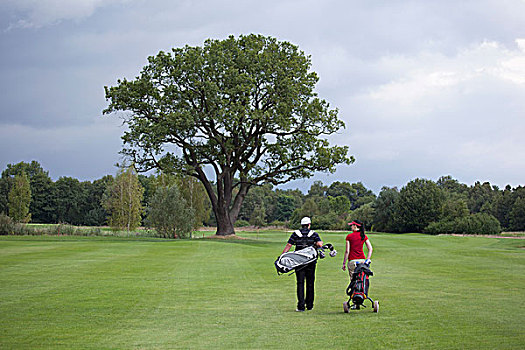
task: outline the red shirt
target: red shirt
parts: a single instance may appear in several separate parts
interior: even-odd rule
[[[346,240],[350,242],[350,250],[348,258],[348,260],[363,259],[365,259],[365,255],[363,250],[363,246],[365,242],[368,238],[366,235],[364,240],[361,239],[360,232],[356,231],[354,231],[346,236]]]

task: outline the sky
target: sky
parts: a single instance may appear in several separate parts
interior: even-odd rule
[[[312,58],[312,69],[320,78],[315,91],[338,111],[347,128],[329,138],[333,144],[348,145],[355,164],[339,166],[334,174],[317,173],[313,178],[289,182],[282,188],[298,188],[306,192],[315,179],[327,184],[335,181],[360,182],[377,194],[383,186],[400,188],[415,178],[436,180],[448,175],[467,185],[487,181],[499,187],[525,185],[525,0],[426,1],[394,0],[357,1],[349,0],[201,0],[0,0],[0,168],[23,161],[37,160],[54,180],[64,176],[91,181],[116,172],[115,164],[121,161],[122,135],[125,129],[118,117],[101,114],[107,104],[103,86],[114,86],[121,78],[134,79],[147,62],[147,57],[175,47],[202,46],[206,38],[224,39],[231,35],[258,33],[293,43]]]

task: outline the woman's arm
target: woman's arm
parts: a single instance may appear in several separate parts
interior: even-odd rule
[[[373,248],[369,240],[367,239],[365,242],[368,252],[367,257],[367,259],[371,259],[372,254],[373,250]]]
[[[342,270],[345,271],[346,269],[346,262],[349,254],[350,248],[350,243],[347,239],[346,242],[346,246],[343,261]]]

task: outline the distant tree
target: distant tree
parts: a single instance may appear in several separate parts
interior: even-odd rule
[[[175,183],[166,187],[162,186],[157,187],[155,193],[152,198],[148,211],[148,220],[160,236],[167,238],[186,238],[191,237],[192,230],[195,225],[195,210],[189,207],[185,199]]]
[[[239,219],[249,222],[254,211],[256,207],[264,206],[267,215],[273,215],[276,205],[277,200],[276,199],[277,195],[273,189],[273,185],[269,184],[253,187],[247,194],[244,201],[239,214]]]
[[[211,210],[211,205],[204,186],[200,181],[193,177],[181,175],[176,177],[176,183],[182,195],[185,199],[188,206],[194,210],[195,219],[194,221],[195,229],[203,225],[204,222],[209,218]]]
[[[6,168],[2,173],[2,177],[0,180],[0,212],[7,212],[7,195],[10,189],[10,181],[17,175],[25,173],[30,181],[31,199],[30,210],[32,222],[43,223],[48,223],[53,222],[54,217],[53,192],[53,183],[47,171],[46,172],[38,162],[33,160],[29,163],[21,162],[14,164],[8,164]]]
[[[301,218],[306,216],[312,218],[320,215],[321,213],[318,202],[326,198],[312,197],[308,197],[310,198],[306,198],[302,206],[294,211],[290,219],[289,225],[292,227],[296,227],[299,225]]]
[[[375,196],[373,192],[365,187],[361,182],[351,184],[347,182],[342,182],[336,181],[330,185],[326,192],[326,195],[334,197],[345,196],[349,199],[351,205],[349,209],[353,210],[364,204],[372,202],[375,200]]]
[[[512,208],[516,199],[514,194],[510,185],[507,185],[504,190],[497,193],[495,197],[494,202],[492,209],[493,215],[497,218],[501,225],[505,229],[509,228],[509,215]]]
[[[354,157],[347,157],[348,146],[331,146],[326,137],[344,128],[344,124],[325,100],[320,99],[314,91],[318,78],[316,73],[310,71],[311,59],[292,44],[260,35],[242,35],[237,38],[231,36],[225,40],[207,40],[202,47],[175,48],[169,53],[161,52],[156,56],[149,58],[139,77],[132,81],[119,80],[117,86],[106,88],[106,97],[110,103],[104,114],[120,111],[130,112],[125,121],[128,127],[123,138],[126,148],[123,153],[133,160],[141,171],[156,169],[171,172],[180,171],[196,178],[204,184],[216,218],[218,235],[234,234],[234,224],[239,215],[242,204],[251,187],[266,183],[276,185],[311,176],[317,171],[333,172],[338,164],[351,164]],[[206,169],[213,171],[213,176],[207,174]]]
[[[142,212],[142,222],[148,221],[146,219],[147,213],[147,209],[149,206],[158,184],[157,176],[152,174],[153,175],[146,176],[138,173],[138,179],[140,184],[144,190],[143,196],[142,198],[141,205],[144,210]],[[168,185],[163,185],[166,186]]]
[[[308,192],[307,197],[325,197],[328,187],[324,185],[321,181],[314,181],[314,182],[311,186]]]
[[[36,172],[30,179],[31,193],[32,198],[30,208],[32,222],[41,223],[50,223],[54,222],[54,184],[47,171]]]
[[[112,175],[107,175],[103,177],[94,181],[93,181],[92,185],[88,187],[87,191],[85,215],[84,214],[83,223],[84,225],[93,226],[102,226],[106,224],[109,213],[105,210],[101,203],[104,197],[104,194],[107,188],[113,183],[114,179]]]
[[[30,187],[29,180],[24,171],[14,177],[13,186],[9,192],[8,199],[9,216],[16,222],[29,222],[31,218],[31,215],[29,211],[29,208],[31,200],[31,192]]]
[[[140,226],[142,208],[141,203],[144,190],[140,184],[138,177],[132,166],[118,170],[119,171],[115,179],[106,190],[102,203],[107,212],[110,213],[109,222],[110,226],[117,229],[124,229],[130,231]]]
[[[498,189],[492,186],[491,186],[489,182],[484,182],[482,185],[478,180],[469,190],[469,196],[468,203],[471,213],[476,213],[480,212],[491,213],[493,212],[493,207],[498,191]]]
[[[336,215],[340,217],[346,215],[350,211],[351,205],[350,201],[346,196],[342,195],[341,196],[333,197],[328,197],[330,204],[330,211],[334,212]]]
[[[334,197],[344,196],[348,198],[350,200],[355,199],[357,196],[356,190],[354,189],[350,183],[346,182],[335,181],[330,185],[326,191],[326,195],[329,196],[336,198]]]
[[[326,215],[332,212],[332,208],[329,197],[323,197],[325,198],[320,198],[315,202],[317,202],[317,206],[319,210],[319,215]],[[337,214],[333,213],[335,217]]]
[[[54,212],[55,222],[63,223],[67,223],[75,225],[79,225],[83,223],[85,212],[84,212],[86,200],[86,187],[79,182],[79,180],[71,177],[61,177],[54,183],[54,197],[53,201],[54,205]]]
[[[433,181],[424,179],[415,179],[401,189],[395,208],[395,213],[396,221],[398,221],[401,232],[422,232],[424,228],[428,226],[431,222],[439,220],[444,199],[444,195],[441,189]]]
[[[281,221],[288,221],[290,218],[293,212],[296,208],[296,202],[294,197],[283,193],[282,193],[277,196],[276,213],[276,220]]]
[[[353,200],[351,198],[352,206],[352,210],[356,209],[363,205],[370,203],[372,203],[376,198],[375,194],[370,190],[365,187],[361,182],[356,182],[358,183],[352,183],[352,185],[351,185],[355,192],[354,192],[356,196]]]
[[[470,213],[468,208],[467,201],[463,197],[459,196],[448,196],[444,201],[442,208],[441,218],[445,220],[453,220],[457,218],[464,217],[468,216]]]
[[[314,228],[321,230],[331,230],[340,229],[340,220],[334,212],[328,212],[328,213],[321,215],[312,217],[312,227],[316,227]]]
[[[367,230],[371,229],[374,225],[375,213],[376,209],[373,207],[373,203],[368,203],[352,211],[351,212],[348,218],[344,224],[344,229],[350,229],[347,223],[355,220],[359,220],[364,223]]]
[[[8,211],[8,196],[10,188],[10,186],[9,181],[12,180],[7,177],[5,177],[0,178],[0,214],[2,214],[7,215]]]
[[[517,231],[525,231],[525,196],[521,197],[520,195],[515,201],[512,209],[509,214],[509,229]]]
[[[387,232],[398,232],[399,228],[396,226],[395,213],[395,206],[397,205],[397,201],[399,197],[399,192],[396,187],[390,188],[385,186],[381,190],[377,199],[373,204],[374,212],[374,216],[373,220],[374,224],[374,229],[378,231]]]
[[[440,188],[446,192],[450,193],[463,194],[467,195],[469,189],[467,185],[459,183],[459,181],[455,179],[454,179],[449,175],[445,176],[440,177],[436,183],[438,186]]]
[[[253,226],[259,228],[264,226],[267,224],[266,219],[266,214],[264,205],[260,205],[262,206],[256,206],[253,211],[251,215],[249,223]]]
[[[2,173],[2,177],[7,177],[11,176],[13,177],[20,174],[25,173],[29,179],[38,174],[44,172],[43,168],[41,166],[37,161],[34,160],[29,163],[24,162],[20,162],[15,164],[8,164],[6,168]]]
[[[300,210],[301,212],[301,216],[304,217],[306,216],[311,217],[318,215],[320,212],[318,203],[315,199],[311,198],[307,198],[309,199],[306,199],[303,205]]]

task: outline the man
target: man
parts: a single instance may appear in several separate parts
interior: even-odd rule
[[[316,261],[315,261],[295,271],[297,284],[297,298],[298,302],[296,311],[300,312],[305,311],[305,306],[307,310],[313,309],[314,297],[314,285],[315,277]],[[295,251],[300,250],[310,246],[320,248],[324,245],[319,236],[315,231],[311,230],[311,221],[309,217],[304,217],[301,221],[301,229],[293,232],[288,241],[283,251],[284,254],[291,249],[292,245],[296,246]],[[306,301],[305,298],[305,292],[304,287],[305,281],[306,279]]]

